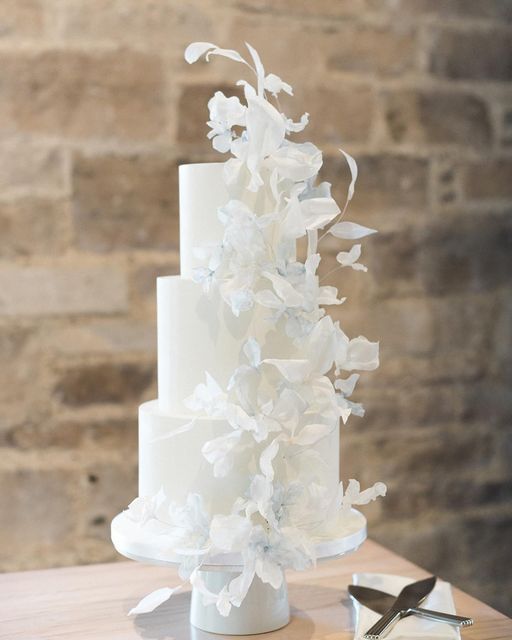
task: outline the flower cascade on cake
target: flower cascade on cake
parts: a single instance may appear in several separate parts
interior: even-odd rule
[[[332,197],[329,182],[315,182],[322,163],[322,153],[312,142],[297,143],[290,139],[308,125],[307,112],[296,123],[280,111],[279,93],[293,94],[291,86],[272,73],[266,74],[258,53],[247,43],[248,61],[235,51],[222,49],[211,43],[197,42],[186,47],[185,60],[192,64],[202,57],[223,56],[248,67],[256,77],[254,85],[240,79],[244,100],[217,91],[208,104],[210,116],[208,137],[218,152],[231,155],[223,165],[223,177],[230,199],[217,212],[223,228],[222,242],[195,248],[200,265],[194,269],[193,279],[207,296],[216,291],[235,318],[257,311],[279,338],[279,353],[250,336],[242,346],[243,360],[224,387],[207,371],[185,404],[194,415],[222,419],[230,428],[203,444],[201,454],[211,466],[212,478],[228,478],[240,466],[247,470],[246,490],[234,500],[228,513],[209,513],[200,494],[190,493],[184,504],[170,503],[165,521],[158,514],[166,499],[164,491],[134,500],[126,512],[132,520],[165,538],[182,560],[179,576],[190,581],[223,616],[241,604],[255,576],[278,589],[284,581],[284,569],[304,570],[315,565],[315,546],[320,542],[338,537],[353,505],[363,505],[387,492],[382,482],[362,491],[357,480],[331,487],[327,481],[326,464],[317,445],[339,428],[339,417],[345,424],[350,415],[363,416],[363,406],[350,399],[360,375],[354,372],[378,368],[378,344],[361,336],[350,339],[325,311],[325,307],[344,304],[335,287],[321,284],[317,273],[321,259],[318,246],[327,234],[346,241],[356,241],[376,231],[343,219],[358,176],[355,159],[342,150],[352,176],[343,210]],[[236,553],[242,560],[241,572],[215,594],[202,582],[200,570],[215,555]],[[357,241],[348,250],[337,253],[339,268],[367,271],[359,261],[362,247]],[[147,595],[130,613],[149,612],[172,595],[176,589],[164,588]],[[198,428],[194,417],[176,430],[161,437],[167,439]],[[303,263],[296,255],[299,240],[308,248]]]

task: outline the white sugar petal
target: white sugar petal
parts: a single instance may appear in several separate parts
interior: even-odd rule
[[[367,371],[376,369],[379,365],[379,342],[372,342],[363,336],[360,336],[351,340],[348,345],[346,357],[347,361],[343,364],[342,368],[347,371],[354,370],[365,370]]]
[[[271,281],[275,292],[283,301],[286,306],[291,307],[295,307],[300,306],[303,302],[303,298],[301,294],[295,290],[295,288],[283,277],[273,273],[264,272],[263,275]]]
[[[305,112],[300,118],[299,122],[295,122],[291,119],[287,118],[285,114],[282,114],[285,122],[287,132],[299,132],[303,131],[306,126],[308,125],[309,121],[309,113]]]
[[[291,86],[287,83],[282,81],[280,77],[272,73],[270,73],[265,77],[264,82],[264,89],[270,92],[275,95],[283,91],[289,95],[293,95],[293,90]]]
[[[333,431],[332,426],[323,424],[311,424],[302,428],[298,434],[292,438],[292,443],[303,446],[312,445],[319,441]]]
[[[271,483],[274,477],[274,470],[272,464],[273,460],[277,454],[279,449],[279,441],[277,438],[272,441],[272,443],[265,448],[260,457],[260,468],[264,476],[265,476]]]
[[[242,573],[232,580],[229,584],[229,592],[231,596],[231,601],[234,606],[239,606],[245,597],[253,581],[255,572],[250,566],[244,566]]]
[[[301,201],[301,209],[305,219],[305,227],[309,230],[322,228],[337,216],[340,212],[340,210],[333,198],[321,197],[316,198],[311,198]]]
[[[255,567],[256,567],[256,573],[262,582],[269,584],[275,589],[279,589],[283,581],[283,570],[278,564],[269,559],[263,557],[257,559]]]
[[[261,362],[261,348],[258,342],[255,338],[251,337],[246,342],[244,345],[243,350],[244,353],[252,367],[258,367]]]
[[[356,244],[347,252],[339,252],[336,257],[336,260],[344,267],[350,267],[355,270],[367,271],[367,267],[357,261],[361,254],[361,244]]]
[[[240,551],[246,543],[246,541],[251,529],[251,525],[250,521],[243,517],[238,515],[216,515],[212,520],[210,528],[210,537],[214,546],[221,550],[231,552]]]
[[[348,193],[347,198],[349,202],[352,198],[355,190],[355,185],[358,175],[358,168],[355,159],[342,149],[338,149],[344,156],[349,166],[351,174],[351,182],[348,189]]]
[[[212,43],[206,42],[195,42],[188,45],[185,51],[184,56],[186,61],[191,64],[197,61],[204,54],[211,49],[215,49],[216,45]]]
[[[234,50],[228,49],[224,49],[216,47],[216,48],[209,52],[206,57],[208,61],[209,55],[217,55],[228,58],[237,62],[246,63],[246,62],[239,53]]]
[[[259,304],[268,308],[275,309],[279,309],[283,306],[282,302],[271,289],[265,289],[255,294],[255,299]]]
[[[265,71],[259,55],[257,51],[247,42],[245,44],[249,51],[253,60],[258,81],[258,95],[263,95],[264,81]]]
[[[343,424],[346,424],[351,414],[351,409],[349,408],[340,408],[339,414],[340,412],[340,417],[342,418]]]
[[[155,590],[146,596],[133,608],[129,611],[128,615],[135,615],[152,612],[156,608],[171,597],[175,592],[181,588],[181,584],[177,587],[173,588],[166,587]]]
[[[370,228],[348,221],[343,221],[334,225],[329,229],[329,233],[338,238],[342,239],[355,240],[378,232],[374,229]]]
[[[359,258],[361,254],[361,244],[354,244],[348,252],[339,252],[336,258],[339,263],[343,266],[349,266],[356,262]]]
[[[311,372],[311,364],[309,360],[301,359],[266,359],[262,362],[275,366],[283,376],[287,380],[292,383],[299,383],[307,379]]]
[[[339,378],[335,380],[334,384],[335,388],[339,390],[346,397],[350,397],[353,392],[360,375],[356,373],[352,374],[346,379]]]

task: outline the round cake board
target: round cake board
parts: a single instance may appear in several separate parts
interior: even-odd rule
[[[190,619],[192,625],[207,632],[231,635],[247,635],[273,631],[286,625],[290,619],[290,610],[286,582],[277,590],[255,578],[247,595],[240,607],[233,607],[228,617],[221,616],[214,605],[204,606],[201,594],[192,591]],[[122,512],[112,520],[111,531],[112,542],[119,553],[128,558],[143,563],[164,566],[175,566],[181,564],[181,558],[166,547],[163,538],[139,525]],[[318,561],[341,557],[357,550],[365,540],[367,534],[366,519],[359,511],[352,509],[348,518],[344,519],[342,527],[337,537],[319,542],[316,547]],[[220,554],[212,557],[201,568],[202,577],[208,589],[216,593],[241,571],[242,561],[239,554]]]

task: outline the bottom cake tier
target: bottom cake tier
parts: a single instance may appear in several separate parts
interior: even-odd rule
[[[139,406],[139,496],[154,496],[161,488],[165,492],[166,503],[185,504],[189,494],[198,494],[202,496],[204,509],[211,515],[231,513],[234,501],[246,495],[252,476],[260,471],[254,457],[254,448],[245,456],[237,452],[236,462],[226,477],[215,477],[212,464],[207,461],[202,451],[204,444],[233,430],[226,420],[165,412],[160,409],[158,401],[154,399]],[[311,480],[319,483],[334,497],[338,489],[339,479],[339,430],[336,426],[331,433],[311,447],[322,461],[321,476]],[[279,482],[280,474],[284,475],[283,460],[275,460],[275,482]],[[158,516],[165,521],[166,504]],[[180,431],[193,420],[193,426],[187,431]],[[260,444],[262,451],[269,442]],[[282,481],[285,485],[288,481],[283,476]]]

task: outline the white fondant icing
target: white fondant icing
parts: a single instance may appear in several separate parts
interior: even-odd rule
[[[224,162],[180,165],[179,170],[180,233],[180,271],[182,276],[188,278],[192,277],[194,267],[198,266],[201,261],[194,256],[194,248],[218,243],[222,240],[223,228],[217,216],[217,208],[226,204],[229,198],[222,176]]]
[[[183,414],[169,414],[160,409],[158,401],[154,400],[143,404],[139,408],[139,496],[151,496],[163,488],[169,501],[184,504],[189,493],[197,493],[203,496],[205,508],[212,513],[229,511],[236,497],[244,493],[247,485],[247,468],[235,471],[226,478],[214,478],[212,468],[200,451],[205,442],[230,431],[231,427],[225,421],[204,417],[197,418],[195,426],[191,430],[166,439],[159,439],[188,422],[195,416]],[[165,522],[165,512],[160,515]]]

